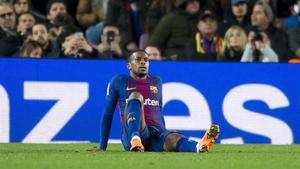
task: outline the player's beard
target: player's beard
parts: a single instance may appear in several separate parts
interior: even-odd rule
[[[142,78],[146,76],[148,74],[143,72],[139,72],[135,74],[137,75],[136,76],[140,78]]]

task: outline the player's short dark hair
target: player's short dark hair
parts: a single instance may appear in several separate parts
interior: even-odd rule
[[[129,63],[131,61],[134,54],[134,53],[141,52],[145,53],[147,56],[149,55],[146,51],[141,49],[138,49],[132,52],[131,53],[127,59]]]
[[[64,5],[66,9],[67,10],[68,10],[66,1],[64,0],[49,0],[46,6],[46,10],[47,14],[48,15],[53,4],[56,3],[60,3],[64,4]]]

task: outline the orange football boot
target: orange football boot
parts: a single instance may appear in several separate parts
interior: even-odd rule
[[[218,138],[220,132],[220,128],[218,124],[212,124],[210,128],[211,129],[208,129],[205,133],[205,134],[199,142],[198,141],[197,148],[198,152],[208,152],[212,147],[212,146],[217,138]]]
[[[131,140],[131,146],[130,151],[135,152],[144,152],[144,146],[142,144],[140,137],[136,136],[134,136]]]

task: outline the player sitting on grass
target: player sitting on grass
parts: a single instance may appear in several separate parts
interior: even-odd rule
[[[148,74],[149,62],[148,54],[142,49],[131,54],[128,60],[127,67],[130,71],[130,75],[119,75],[114,77],[110,82],[107,89],[106,103],[101,122],[101,127],[100,150],[106,150],[114,111],[117,102],[119,107],[122,126],[122,143],[126,151],[136,151],[140,152],[147,151],[152,151],[159,152],[166,151],[189,152],[205,152],[210,150],[219,134],[219,126],[216,124],[212,124],[210,128],[206,132],[202,139],[197,142],[190,140],[185,136],[177,132],[166,130],[162,109],[162,83],[160,78],[156,76],[152,76]]]

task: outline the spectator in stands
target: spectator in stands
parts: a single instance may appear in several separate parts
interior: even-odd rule
[[[29,12],[30,10],[30,0],[13,0],[10,2],[12,2],[14,9],[17,15],[19,15],[25,12]]]
[[[86,28],[86,36],[89,42],[95,45],[100,43],[100,39],[101,39],[98,35],[102,33],[103,29],[103,23],[107,9],[107,6],[108,0],[80,0],[78,5],[76,17],[80,25]]]
[[[220,27],[219,32],[221,36],[224,36],[225,33],[231,26],[236,25],[240,26],[241,27],[248,32],[250,30],[251,26],[250,14],[249,13],[250,10],[248,10],[249,8],[248,0],[231,0],[231,9],[227,12],[228,14],[224,16],[224,18],[220,24]]]
[[[80,29],[73,25],[65,25],[64,31],[59,35],[57,43],[61,44],[60,45],[60,52],[59,57],[64,58],[82,59],[85,58],[92,58],[96,56],[97,55],[97,51],[92,48],[88,43]]]
[[[78,21],[79,24],[84,27],[87,28],[95,24],[104,20],[105,14],[103,10],[103,6],[99,6],[105,4],[100,3],[99,0],[79,0],[79,3],[77,9],[76,17]]]
[[[56,41],[58,36],[60,35],[63,30],[63,28],[67,25],[75,25],[73,17],[72,18],[69,14],[65,13],[61,13],[57,15],[53,21],[53,27],[49,30],[49,34],[51,41]]]
[[[278,56],[280,62],[287,62],[290,58],[294,56],[293,52],[289,49],[288,43],[288,39],[287,35],[284,31],[274,27],[272,24],[273,18],[273,13],[271,8],[268,4],[263,1],[260,0],[255,3],[251,17],[251,22],[254,27],[259,31],[257,32],[265,32],[266,37],[265,38],[267,44],[264,45],[266,45],[269,43],[268,40],[270,40],[271,47],[275,52]]]
[[[124,51],[124,49],[123,51],[120,44],[121,40],[121,37],[119,29],[115,26],[111,25],[106,25],[103,30],[101,37],[101,42],[97,47],[98,53],[99,51],[98,57],[102,59],[126,59],[126,55]]]
[[[32,35],[31,39],[34,41],[39,42],[43,49],[43,53],[46,58],[50,58],[57,57],[57,55],[53,54],[53,44],[50,40],[47,27],[44,24],[38,23],[32,27]]]
[[[108,1],[107,12],[105,18],[105,25],[116,25],[120,31],[121,33],[121,47],[126,49],[128,51],[133,51],[137,49],[138,47],[137,45],[140,37],[142,33],[142,24],[145,19],[144,17],[147,10],[148,5],[147,4],[151,5],[150,1],[152,0],[110,0]]]
[[[187,45],[187,47],[186,52],[188,57],[184,59],[190,60],[207,61],[215,61],[217,60],[217,56],[222,55],[224,47],[222,37],[218,36],[217,33],[218,25],[216,16],[213,12],[213,11],[209,9],[204,9],[199,16],[198,26],[197,24],[198,31],[195,35],[191,45]]]
[[[146,31],[147,33],[152,34],[155,28],[158,24],[162,17],[172,12],[173,8],[174,8],[173,1],[174,0],[153,0],[152,4],[151,4],[147,13],[146,22],[147,26]]]
[[[176,57],[180,60],[185,57],[186,53],[185,52],[185,45],[188,40],[192,39],[197,31],[197,17],[198,17],[201,5],[202,5],[199,0],[175,0],[175,5],[176,9],[174,11],[163,17],[155,29],[151,37],[150,38],[149,45],[159,47],[162,51],[163,55],[167,57]]]
[[[247,36],[247,35],[244,29],[239,26],[235,25],[235,26],[230,27],[225,34],[224,41],[224,47],[225,47],[223,55],[220,55],[217,59],[218,61],[233,62],[240,62],[246,45],[248,41]]]
[[[21,36],[17,33],[16,24],[16,15],[14,11],[12,6],[9,4],[4,2],[0,2],[0,56],[10,56],[14,55],[17,50],[18,52],[19,47],[22,45],[23,41]]]
[[[37,42],[32,40],[29,40],[25,42],[20,49],[19,55],[17,56],[24,57],[37,58],[41,58],[43,55],[43,49],[41,45]]]
[[[53,26],[54,21],[55,17],[59,15],[60,14],[67,14],[67,6],[65,1],[63,0],[49,0],[46,6],[47,12],[47,18],[49,21],[48,29],[50,30]]]
[[[218,21],[218,23],[219,21],[220,23],[223,18],[223,16],[224,12],[228,13],[228,9],[226,7],[226,3],[229,3],[229,6],[231,6],[231,0],[209,0],[208,2],[207,0],[206,7],[210,9],[216,14]]]
[[[299,27],[292,29],[288,31],[289,45],[291,50],[295,53],[298,58],[300,58],[300,35],[299,37],[300,33],[300,27]]]
[[[20,14],[18,18],[17,30],[20,35],[25,39],[27,38],[27,36],[31,34],[33,25],[34,25],[36,21],[35,20],[34,16],[29,12],[25,12],[21,14]]]
[[[22,14],[22,13],[26,13],[30,12],[35,18],[35,20],[39,22],[43,22],[46,21],[46,16],[39,13],[33,10],[32,11],[32,7],[31,4],[32,6],[31,0],[13,0],[11,1],[15,11],[17,15],[18,16]]]
[[[274,18],[275,26],[276,27],[280,29],[284,30],[285,22],[286,18],[290,16],[292,14],[290,8],[292,7],[296,0],[267,0],[269,5],[273,7],[272,8],[274,13],[275,20]]]
[[[251,31],[249,34],[248,39],[248,44],[247,44],[241,60],[241,62],[278,62],[278,56],[271,47],[271,42],[266,33],[262,32],[255,32]]]
[[[297,3],[293,5],[291,9],[292,13],[292,15],[290,15],[287,19],[286,17],[285,24],[285,30],[289,31],[290,30],[292,29],[300,26],[300,0],[297,0]]]
[[[158,48],[153,46],[147,46],[145,49],[145,50],[148,54],[149,60],[155,60],[159,61],[163,59],[161,56],[161,54]]]
[[[140,38],[139,48],[141,49],[145,49],[145,48],[148,44],[149,38],[152,34],[154,30],[158,24],[162,17],[168,14],[172,11],[174,7],[173,4],[173,0],[153,0],[153,1],[150,6],[146,16],[146,20],[145,25],[144,32]]]
[[[41,14],[42,15],[48,16],[47,15],[48,13],[46,7],[45,9],[45,4],[46,4],[50,1],[52,0],[31,0],[32,8],[35,11]],[[64,0],[64,2],[66,5],[68,11],[67,13],[71,15],[73,18],[76,14],[77,7],[78,3],[78,0]]]
[[[45,16],[47,16],[46,7],[45,9],[45,4],[47,4],[49,0],[29,0],[31,1],[32,9]]]

